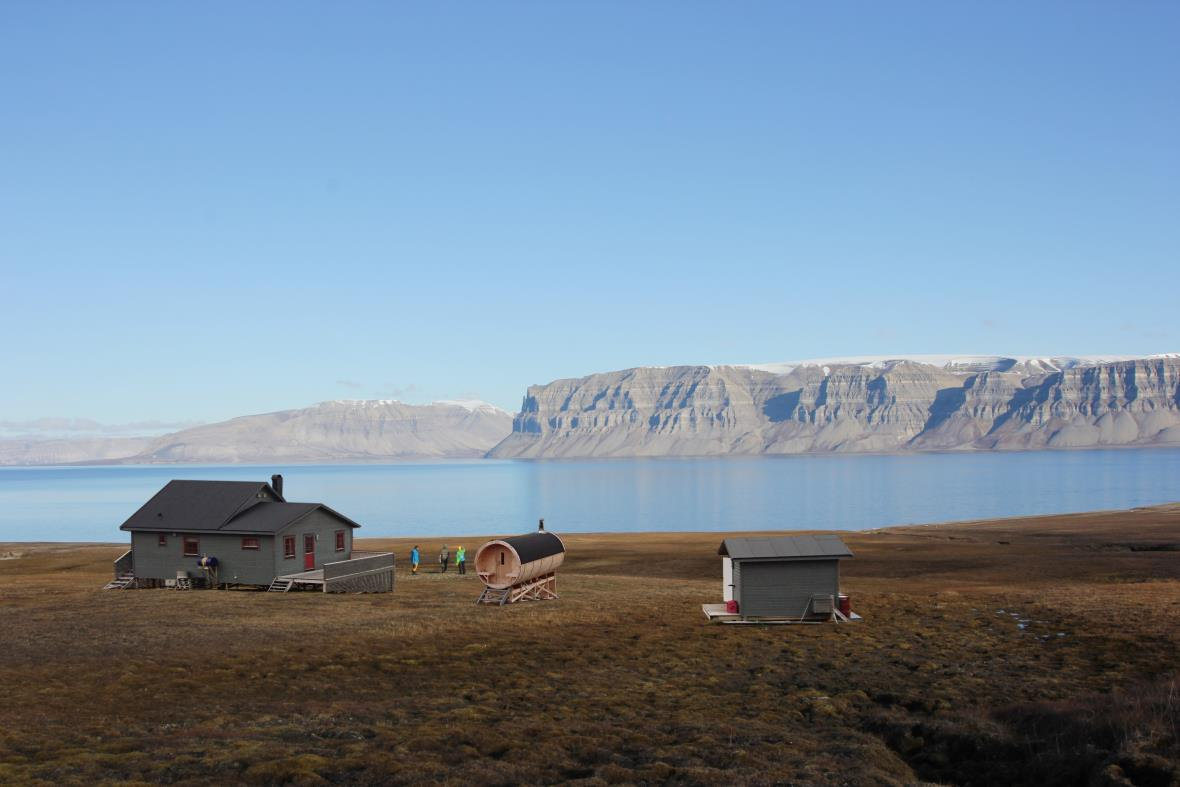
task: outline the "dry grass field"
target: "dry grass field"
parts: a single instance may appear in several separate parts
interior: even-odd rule
[[[1180,505],[1134,511],[894,529],[845,535],[857,558],[844,564],[844,584],[863,623],[820,626],[719,626],[705,623],[699,604],[720,600],[718,534],[570,535],[558,601],[489,609],[471,606],[480,588],[476,577],[404,572],[408,540],[357,542],[363,548],[392,548],[400,555],[396,592],[390,595],[269,594],[231,591],[99,591],[121,547],[0,544],[0,587],[0,784],[151,783],[194,784],[611,783],[1180,785]],[[440,543],[420,541],[428,556]],[[462,539],[473,553],[481,538]]]

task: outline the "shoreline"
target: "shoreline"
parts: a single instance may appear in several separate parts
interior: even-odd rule
[[[899,523],[880,527],[838,530],[815,528],[779,529],[602,531],[555,531],[564,539],[624,539],[630,537],[649,540],[660,537],[690,537],[694,538],[797,534],[830,534],[856,536],[884,534],[902,534],[909,529],[972,528],[1026,522],[1031,527],[1044,520],[1122,516],[1140,513],[1149,514],[1153,513],[1164,514],[1180,512],[1180,500],[1157,504],[1116,509],[1100,509],[1081,511],[956,520],[944,520],[928,523]],[[495,534],[387,535],[359,536],[355,539],[358,545],[368,542],[441,541],[472,541],[502,537],[506,532]],[[110,541],[26,541],[9,540],[0,542],[0,550],[40,547],[46,549],[126,547],[128,542]]]

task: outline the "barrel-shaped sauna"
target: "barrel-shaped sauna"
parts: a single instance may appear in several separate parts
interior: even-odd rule
[[[564,559],[565,547],[560,538],[551,532],[540,531],[528,534],[490,541],[481,546],[476,555],[474,564],[477,575],[489,588],[497,590],[509,588],[552,573],[561,565]]]

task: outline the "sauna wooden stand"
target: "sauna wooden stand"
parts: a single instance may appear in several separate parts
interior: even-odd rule
[[[556,589],[556,576],[554,572],[544,576],[533,579],[519,585],[503,588],[497,588],[485,587],[475,604],[489,604],[502,606],[506,604],[527,600],[553,600],[559,598]]]

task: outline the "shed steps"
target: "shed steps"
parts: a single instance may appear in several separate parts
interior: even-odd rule
[[[285,578],[275,578],[268,588],[268,592],[282,592],[284,593],[290,591],[294,584],[293,580]]]
[[[123,590],[132,588],[135,584],[135,578],[133,574],[122,574],[106,584],[103,589],[106,590]]]

